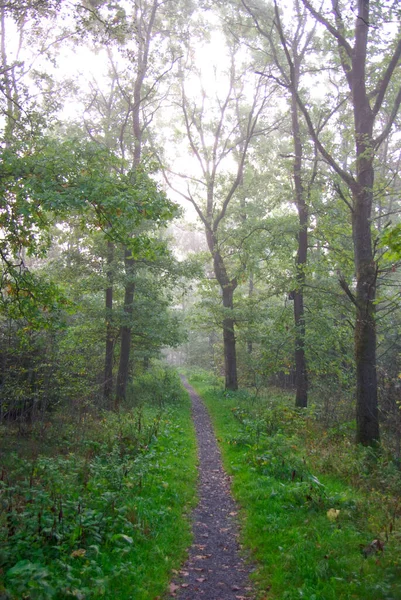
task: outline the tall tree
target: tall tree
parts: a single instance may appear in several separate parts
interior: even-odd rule
[[[122,169],[130,169],[133,186],[143,167],[145,150],[150,135],[150,126],[168,91],[168,85],[165,81],[177,59],[176,53],[179,46],[175,30],[181,26],[183,18],[192,8],[184,0],[180,5],[182,14],[180,18],[173,18],[177,3],[171,1],[142,0],[128,2],[124,7],[114,6],[111,14],[107,3],[101,2],[80,11],[90,19],[95,37],[98,42],[106,35],[109,39],[108,55],[111,68],[111,85],[109,98],[102,97],[102,89],[96,89],[90,107],[92,112],[97,108],[102,116],[109,112],[108,124],[100,136],[94,135],[98,141],[106,140],[120,152],[122,159]],[[124,253],[125,272],[124,321],[121,326],[119,366],[117,377],[115,401],[116,407],[125,398],[128,381],[132,338],[133,308],[135,293],[136,261],[130,247],[126,247]],[[108,286],[108,303],[111,298],[111,287]],[[95,125],[94,131],[89,128],[90,135],[97,134]]]
[[[260,118],[267,101],[266,88],[261,77],[251,80],[239,66],[238,47],[231,39],[227,71],[214,74],[218,83],[213,96],[205,92],[200,71],[198,70],[197,97],[187,91],[186,76],[196,69],[194,65],[181,74],[181,98],[179,102],[183,117],[184,134],[197,171],[200,175],[185,175],[184,180],[187,184],[186,192],[178,188],[179,193],[192,204],[204,227],[207,244],[213,263],[213,271],[220,288],[223,311],[221,324],[223,333],[225,376],[225,387],[229,390],[236,390],[238,385],[234,307],[234,293],[238,285],[238,274],[230,272],[230,264],[222,230],[224,221],[229,216],[229,208],[242,184],[246,160],[252,140],[260,131],[258,127]]]
[[[298,213],[299,229],[297,234],[296,277],[295,289],[290,293],[294,303],[295,338],[296,406],[306,408],[308,399],[308,381],[305,348],[305,323],[304,292],[306,277],[308,242],[309,199],[312,185],[316,174],[316,159],[309,181],[305,179],[308,173],[305,167],[304,146],[297,97],[300,88],[302,71],[307,68],[306,61],[314,35],[314,28],[308,28],[306,8],[302,13],[299,0],[295,0],[293,9],[298,18],[291,31],[288,27],[284,33],[279,10],[276,1],[274,5],[274,14],[267,6],[263,10],[242,0],[242,4],[255,23],[258,32],[267,42],[267,48],[262,52],[271,56],[269,63],[273,63],[278,73],[267,72],[266,76],[273,79],[286,90],[290,105],[292,142],[294,151],[292,164],[293,196]]]
[[[357,375],[357,441],[367,446],[379,441],[379,426],[376,365],[376,337],[375,306],[378,267],[372,241],[372,225],[371,221],[374,192],[375,159],[380,146],[390,133],[401,103],[401,87],[397,84],[396,75],[401,56],[401,22],[400,15],[393,3],[371,4],[369,0],[355,0],[349,8],[348,3],[332,0],[329,11],[317,10],[309,0],[302,0],[304,6],[335,42],[338,60],[348,92],[347,100],[353,114],[354,161],[343,166],[325,141],[314,121],[312,112],[301,93],[297,93],[297,101],[306,121],[310,134],[322,156],[349,189],[352,199],[349,207],[351,211],[356,281],[355,294],[345,280],[341,279],[340,283],[355,306],[355,355]],[[383,33],[389,19],[397,23],[397,29],[389,41],[387,36],[380,37],[379,31]],[[380,119],[381,110],[386,103],[391,103],[390,116],[382,126]],[[375,43],[379,43],[379,51],[383,58],[379,62],[374,52]],[[290,67],[294,68],[292,58],[287,54]],[[354,29],[349,25],[354,18]]]

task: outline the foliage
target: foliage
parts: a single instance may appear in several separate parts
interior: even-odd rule
[[[88,412],[75,427],[70,420],[50,422],[43,447],[43,433],[36,443],[42,450],[30,457],[19,441],[18,452],[9,453],[2,463],[0,487],[3,510],[0,522],[1,552],[0,558],[4,588],[10,598],[88,598],[109,597],[150,599],[163,592],[168,582],[172,566],[178,566],[189,540],[189,525],[183,517],[194,498],[195,468],[195,447],[188,400],[180,387],[179,381],[166,371],[165,379],[168,383],[162,406],[156,398],[153,406],[141,404],[138,408],[116,414],[106,413],[98,417]]]

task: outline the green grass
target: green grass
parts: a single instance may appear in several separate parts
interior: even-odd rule
[[[33,460],[23,456],[24,452],[8,454],[0,466],[0,499],[4,508],[0,517],[0,597],[21,600],[115,598],[119,600],[153,600],[166,592],[172,569],[179,568],[191,539],[188,514],[195,501],[196,479],[196,448],[188,395],[179,391],[179,397],[164,407],[146,406],[116,415],[109,413],[91,423],[80,446],[72,444],[70,448],[54,457],[49,456],[50,442],[46,454],[38,454]]]
[[[198,374],[188,379],[206,401],[222,450],[226,468],[233,477],[233,492],[240,505],[244,522],[243,541],[251,551],[258,565],[254,576],[261,598],[292,600],[303,598],[309,600],[401,600],[401,542],[398,498],[396,494],[400,484],[400,473],[389,467],[367,465],[368,452],[349,443],[323,434],[309,412],[294,410],[290,401],[277,392],[267,398],[256,400],[244,392],[225,394],[218,390],[216,381]],[[369,545],[378,537],[384,544],[384,551],[377,551]],[[381,477],[382,491],[370,490],[372,480],[378,485]],[[346,481],[351,472],[356,487]],[[387,471],[392,477],[385,481]],[[388,482],[388,491],[383,490]],[[391,516],[391,507],[396,508]]]

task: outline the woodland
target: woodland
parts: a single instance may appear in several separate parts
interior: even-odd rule
[[[220,440],[226,468],[235,477],[234,493],[245,508],[245,541],[261,565],[254,578],[260,598],[356,599],[400,599],[401,433],[401,182],[401,7],[397,0],[0,0],[0,599],[93,598],[164,598],[173,569],[179,569],[191,536],[186,515],[196,500],[196,448],[188,400],[177,373],[184,373],[206,401]],[[335,545],[322,559],[312,554],[308,562],[319,566],[312,572],[291,562],[305,553],[300,541],[277,542],[278,554],[288,542],[295,551],[278,559],[268,553],[275,544],[260,525],[259,493],[274,498],[285,483],[292,487],[281,503],[301,510],[297,532],[315,517]],[[276,488],[257,492],[262,479],[277,478]],[[278,563],[287,561],[287,575],[274,575]],[[345,561],[329,561],[343,551]],[[288,513],[279,529],[286,532]]]

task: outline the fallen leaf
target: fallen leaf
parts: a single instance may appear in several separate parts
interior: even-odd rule
[[[206,582],[206,578],[202,577],[200,578],[196,578],[196,581],[200,583],[204,582],[205,580]]]
[[[189,586],[189,584],[187,583],[182,583],[181,586],[181,588],[188,588]]]
[[[231,587],[232,591],[239,591],[241,588],[238,586],[235,585]]]
[[[340,510],[338,509],[332,509],[334,508],[327,510],[327,516],[330,521],[336,521],[340,513]]]
[[[80,549],[73,551],[70,555],[71,557],[76,558],[82,558],[85,556],[86,552],[86,550],[84,549]]]
[[[179,586],[173,583],[172,582],[169,586],[169,589],[170,593],[175,594],[175,593],[179,588]]]

